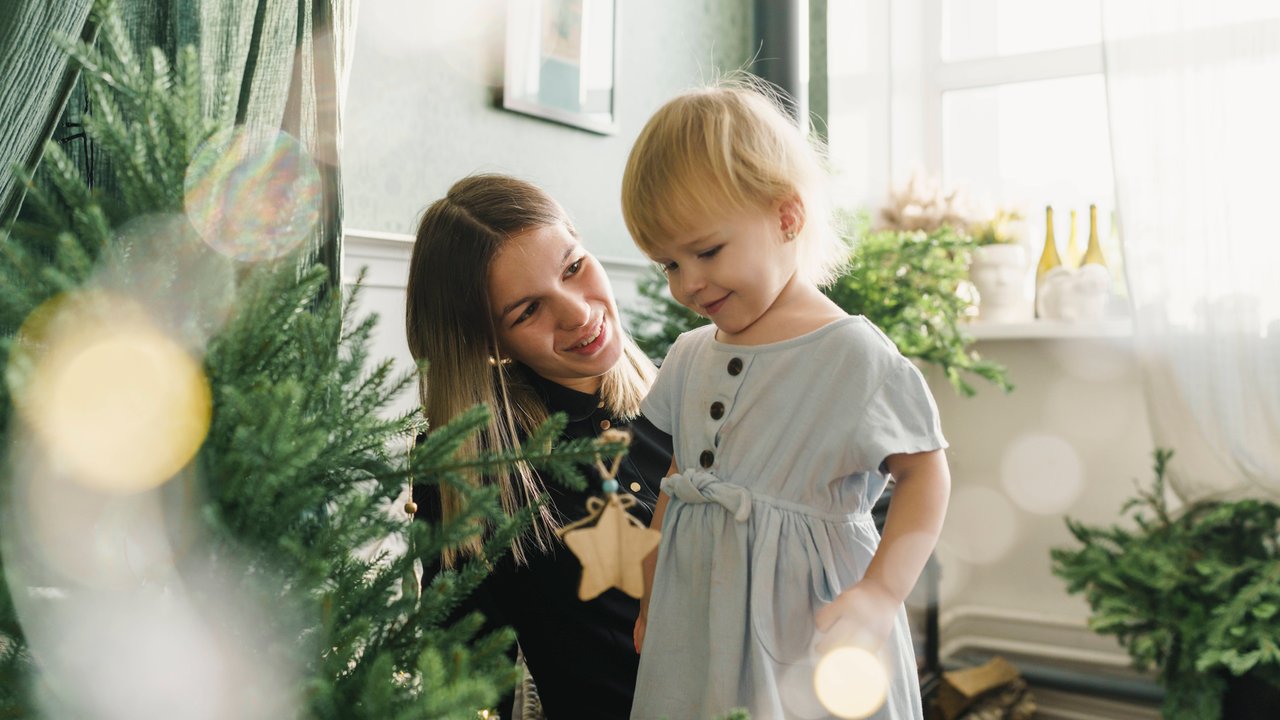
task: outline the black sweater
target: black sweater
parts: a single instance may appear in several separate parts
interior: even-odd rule
[[[454,613],[454,620],[476,610],[486,617],[485,632],[508,625],[515,630],[548,720],[629,718],[638,664],[632,634],[640,603],[619,590],[612,588],[591,601],[583,602],[576,597],[582,568],[573,554],[559,544],[551,552],[527,552],[527,564],[518,567],[509,554],[498,562],[493,572]],[[642,417],[628,423],[611,416],[595,394],[585,394],[534,376],[535,387],[544,398],[550,412],[565,412],[569,421],[560,440],[597,436],[605,427],[626,428],[632,432],[632,443],[618,473],[620,492],[635,496],[637,503],[629,510],[647,526],[651,520],[661,480],[669,466],[672,452],[671,438]],[[567,523],[585,516],[587,498],[600,495],[601,479],[594,466],[582,466],[589,485],[586,492],[570,491],[551,481],[545,483],[555,512]],[[434,487],[415,487],[418,518],[438,521],[440,514],[439,496]],[[511,696],[498,705],[504,718],[510,717]],[[429,582],[439,568],[427,566],[423,582]]]

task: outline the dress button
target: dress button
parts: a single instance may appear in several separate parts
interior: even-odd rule
[[[710,406],[710,417],[715,420],[718,420],[722,418],[724,414],[724,403],[717,401]]]
[[[641,484],[637,482],[633,482],[629,484],[629,489],[634,493],[638,493],[642,488]]]
[[[609,420],[605,419],[600,421],[599,425],[602,430],[606,430],[610,428],[611,424]]]
[[[709,468],[713,465],[715,458],[714,453],[710,450],[704,450],[701,454],[699,459],[701,465],[704,469]]]
[[[727,367],[728,373],[732,376],[736,376],[740,374],[743,368],[743,361],[739,358],[734,357],[730,360]]]
[[[604,408],[606,403],[602,400],[598,402],[597,407],[598,408]]]

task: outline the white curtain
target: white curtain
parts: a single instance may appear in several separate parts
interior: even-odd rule
[[[1280,496],[1280,211],[1280,2],[1266,0],[1102,0],[1106,79],[1120,227],[1151,422],[1157,444],[1175,450],[1170,483],[1182,499]]]

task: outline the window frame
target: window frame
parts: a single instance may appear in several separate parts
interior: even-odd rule
[[[921,58],[920,117],[922,160],[925,167],[934,169],[947,179],[944,165],[943,96],[945,92],[1076,77],[1104,73],[1103,45],[1101,39],[1097,43],[1018,54],[949,61],[943,59],[943,0],[919,0],[921,4]],[[890,168],[896,180],[902,168]]]

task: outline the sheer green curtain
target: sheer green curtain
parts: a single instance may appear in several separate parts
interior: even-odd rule
[[[64,55],[55,45],[52,38],[54,32],[77,37],[93,29],[87,26],[91,0],[65,0],[61,3],[42,0],[5,0],[0,16],[0,159],[0,220],[8,220],[15,212],[20,196],[11,168],[16,164],[31,168],[38,161],[41,148],[53,133],[75,80]]]
[[[138,50],[157,45],[172,57],[179,47],[194,45],[200,56],[205,79],[204,112],[218,113],[224,98],[232,98],[233,118],[224,118],[256,129],[279,128],[296,137],[312,154],[322,175],[324,191],[321,217],[299,262],[306,267],[320,261],[330,269],[332,284],[337,288],[341,278],[341,193],[339,167],[343,102],[358,0],[117,0],[116,5]],[[44,142],[53,137],[69,145],[73,158],[92,158],[92,151],[78,152],[73,144],[86,142],[73,131],[82,109],[75,100],[78,91],[63,56],[51,39],[54,32],[91,38],[94,31],[90,10],[94,0],[5,0],[0,19],[0,160],[0,219],[12,218],[21,200],[21,187],[15,187],[10,167],[16,163],[31,169],[38,162]],[[83,169],[95,185],[111,187],[110,167],[83,161]]]

